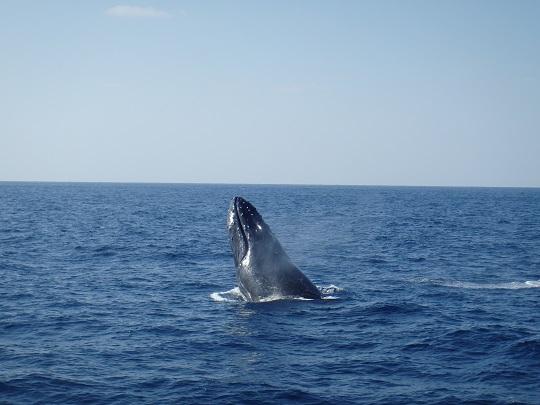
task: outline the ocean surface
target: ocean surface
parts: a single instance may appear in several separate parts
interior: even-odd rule
[[[416,404],[509,403],[540,404],[540,189],[207,185],[44,183],[0,183],[0,404],[135,404],[139,403],[248,404]],[[238,291],[226,224],[228,207],[233,196],[242,196],[255,205],[293,260],[324,294],[324,300],[282,300],[260,303],[245,303]]]

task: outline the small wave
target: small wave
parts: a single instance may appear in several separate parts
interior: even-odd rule
[[[531,340],[523,340],[513,345],[510,349],[512,356],[515,356],[519,358],[536,360],[540,360],[540,341],[537,339],[533,339]]]
[[[446,287],[468,289],[475,289],[479,290],[488,289],[497,289],[514,290],[536,288],[540,288],[540,280],[527,281],[521,282],[491,283],[478,283],[449,280],[420,279],[419,279],[409,280],[415,283],[428,284]]]

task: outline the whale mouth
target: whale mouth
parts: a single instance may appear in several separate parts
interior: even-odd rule
[[[247,247],[249,243],[249,237],[246,231],[247,230],[245,229],[250,227],[244,224],[244,217],[240,211],[241,207],[239,207],[239,204],[245,201],[240,197],[235,197],[234,200],[234,207],[236,218],[238,225],[238,229],[239,229],[243,239],[245,246]]]
[[[236,264],[242,262],[248,253],[252,245],[272,234],[271,230],[257,210],[253,205],[241,197],[234,197],[231,202],[229,213],[228,226],[229,230],[230,242]]]
[[[248,252],[250,235],[248,230],[249,228],[246,222],[246,217],[243,206],[245,200],[239,197],[234,197],[231,202],[228,218],[228,228],[230,240],[230,244],[235,262],[236,266],[243,261]]]

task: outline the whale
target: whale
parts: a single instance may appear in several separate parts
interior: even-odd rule
[[[322,299],[321,292],[297,266],[292,261],[274,234],[253,205],[241,197],[234,197],[231,201],[227,221],[230,244],[236,269],[238,287],[245,300],[251,302],[268,301],[278,299],[293,299],[297,298],[316,299]]]

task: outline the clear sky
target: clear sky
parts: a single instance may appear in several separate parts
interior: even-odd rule
[[[330,184],[386,185],[522,186],[540,187],[540,1],[456,0],[429,1],[291,0],[285,1],[75,0],[3,0],[0,15],[0,181],[75,181]]]

